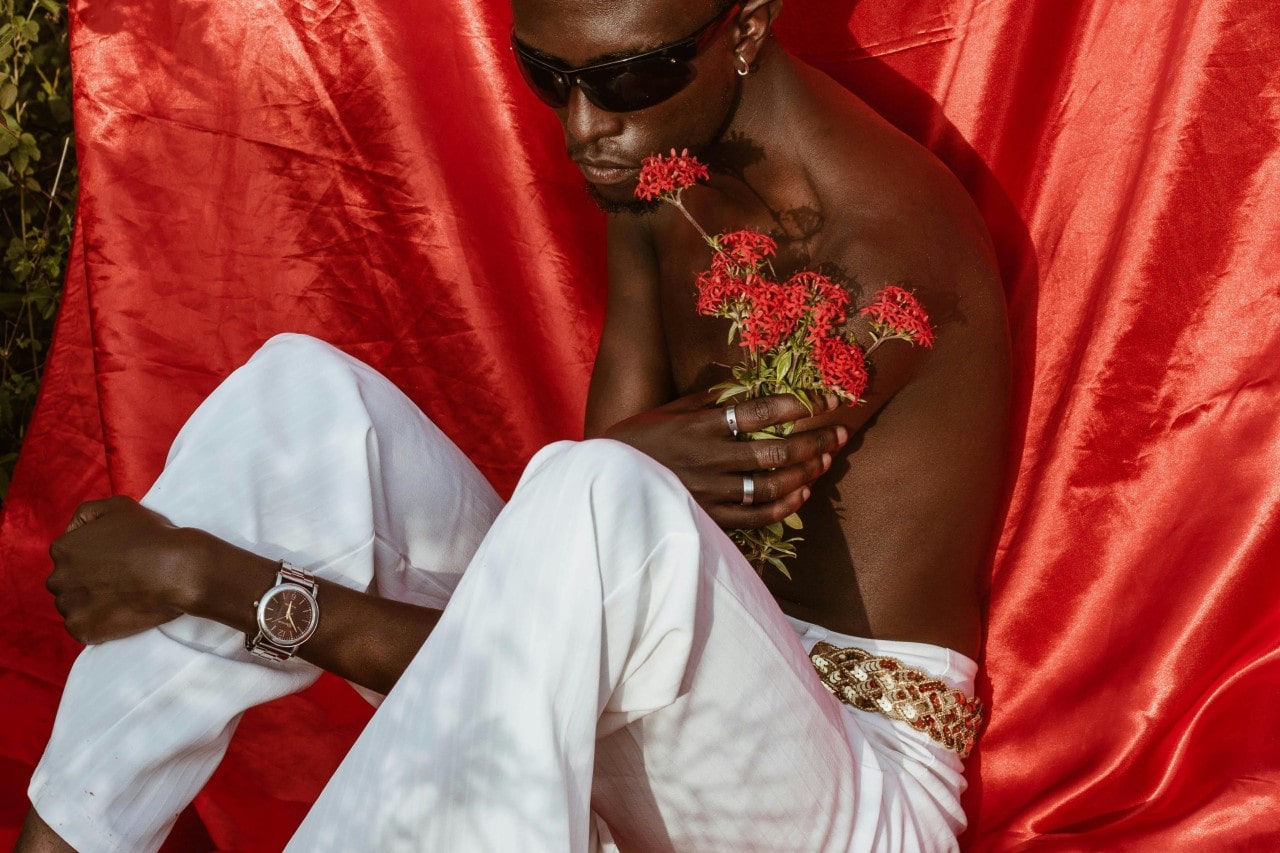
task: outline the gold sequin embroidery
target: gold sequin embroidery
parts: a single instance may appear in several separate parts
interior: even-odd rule
[[[894,658],[877,656],[858,648],[839,648],[824,642],[818,642],[810,654],[810,659],[827,689],[843,702],[863,711],[880,713],[891,719],[905,723],[965,758],[970,754],[982,721],[983,709],[979,699],[972,699],[923,671],[909,666]]]

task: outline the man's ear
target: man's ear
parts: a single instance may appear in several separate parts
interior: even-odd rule
[[[738,16],[737,41],[735,45],[735,53],[743,58],[748,66],[754,66],[757,57],[782,7],[782,0],[745,0]]]

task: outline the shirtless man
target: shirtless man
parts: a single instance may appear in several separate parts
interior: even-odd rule
[[[989,241],[972,202],[944,167],[843,88],[787,54],[769,32],[781,0],[631,0],[603,5],[564,0],[515,0],[514,50],[529,83],[561,120],[569,151],[601,204],[609,211],[609,308],[589,395],[586,433],[625,443],[664,465],[715,523],[726,528],[763,526],[803,507],[806,526],[791,580],[769,573],[767,587],[797,630],[912,646],[976,658],[981,640],[978,576],[987,556],[1002,475],[1009,375],[1003,297]],[[939,330],[933,350],[892,344],[877,351],[865,403],[821,407],[814,418],[788,397],[741,403],[735,411],[744,430],[801,418],[799,430],[785,441],[734,442],[721,409],[705,391],[737,356],[720,322],[695,315],[691,282],[710,252],[686,221],[669,207],[638,213],[632,195],[641,158],[673,148],[690,147],[714,166],[710,183],[685,194],[685,203],[710,233],[751,227],[778,237],[778,274],[815,267],[842,275],[858,305],[886,283],[913,288]],[[279,562],[117,498],[85,505],[52,551],[56,567],[49,584],[71,633],[88,644],[128,636],[189,613],[253,636],[259,627],[251,604],[275,583]],[[844,724],[876,735],[821,732],[826,705],[812,721],[778,718],[764,738],[800,737],[764,763],[766,771],[809,744],[833,757],[835,772],[856,780],[848,799],[826,797],[820,772],[804,770],[823,794],[814,795],[795,780],[757,797],[755,769],[724,779],[774,820],[779,836],[753,828],[761,849],[926,849],[953,846],[961,781],[927,807],[897,803],[893,828],[878,828],[854,799],[891,798],[895,786],[866,777],[868,765],[892,782],[896,753],[879,739],[908,729],[859,710]],[[448,621],[440,608],[383,598],[323,579],[318,582],[325,617],[298,657],[383,694],[396,684],[412,660],[418,668]],[[648,744],[639,758],[656,814],[614,809],[598,762],[591,804],[638,848],[743,849],[743,840],[682,826],[673,801],[692,800],[693,815],[726,822],[686,754],[687,792],[663,792],[657,754],[670,744]],[[33,808],[18,849],[68,849]],[[736,596],[749,598],[752,583],[740,558],[730,570]],[[698,693],[693,665],[685,660],[680,690]],[[371,724],[371,729],[409,688],[406,677]],[[575,829],[545,847],[579,846],[582,833]],[[726,716],[724,737],[739,738],[742,723]],[[755,501],[744,506],[744,477],[754,480]],[[785,626],[748,602],[757,622]],[[738,681],[753,679],[741,661],[733,661]],[[855,816],[842,824],[828,813],[843,808]],[[813,703],[831,698],[806,682]],[[433,846],[420,833],[405,848]],[[858,738],[879,744],[868,759]],[[810,836],[807,827],[825,821],[833,824]],[[525,830],[523,849],[540,847]],[[951,815],[941,825],[929,808]],[[627,725],[641,713],[624,708]]]

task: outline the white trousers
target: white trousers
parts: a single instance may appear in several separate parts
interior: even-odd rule
[[[843,706],[822,687],[805,654],[820,639],[895,656],[971,693],[975,664],[962,655],[934,646],[843,637],[786,618],[737,550],[666,469],[623,444],[604,440],[552,444],[535,456],[506,507],[474,467],[395,387],[371,369],[311,337],[277,336],[211,395],[185,426],[145,504],[183,526],[196,526],[267,557],[287,559],[337,583],[445,610],[441,620],[324,790],[288,848],[297,851],[581,851],[593,848],[602,823],[622,849],[706,851],[949,850],[965,820],[958,801],[964,784],[959,758],[908,727]],[[244,709],[309,686],[319,671],[301,660],[271,665],[245,653],[242,635],[214,622],[183,617],[142,634],[85,649],[71,671],[52,737],[28,791],[41,818],[81,852],[154,850],[213,771]]]

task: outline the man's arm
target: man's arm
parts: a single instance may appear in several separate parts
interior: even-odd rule
[[[116,497],[83,504],[65,533],[49,548],[55,567],[47,583],[70,634],[83,643],[98,643],[132,634],[162,624],[184,613],[210,619],[251,635],[257,632],[254,602],[274,584],[278,563],[195,529],[174,527],[165,519],[128,498]],[[298,656],[326,670],[382,694],[389,692],[439,619],[440,611],[380,597],[319,580],[322,617],[313,636],[301,648]]]
[[[587,407],[585,433],[588,438],[601,436],[609,428],[620,421],[670,402],[675,395],[671,369],[662,321],[658,287],[658,264],[645,220],[632,216],[611,216],[608,225],[608,304],[603,331],[591,378]]]
[[[703,389],[677,399],[661,311],[658,264],[648,226],[639,218],[614,216],[609,223],[609,305],[589,394],[586,435],[612,438],[637,448],[673,471],[708,514],[725,528],[757,528],[779,521],[797,511],[810,494],[809,485],[826,470],[850,433],[844,426],[814,424],[809,410],[791,396],[770,397],[739,404],[737,414],[742,433],[790,421],[803,423],[792,438],[766,442],[736,442],[715,396]],[[742,505],[744,476],[753,477],[756,502],[749,506]],[[834,397],[817,401],[817,412],[834,410],[839,404]]]

